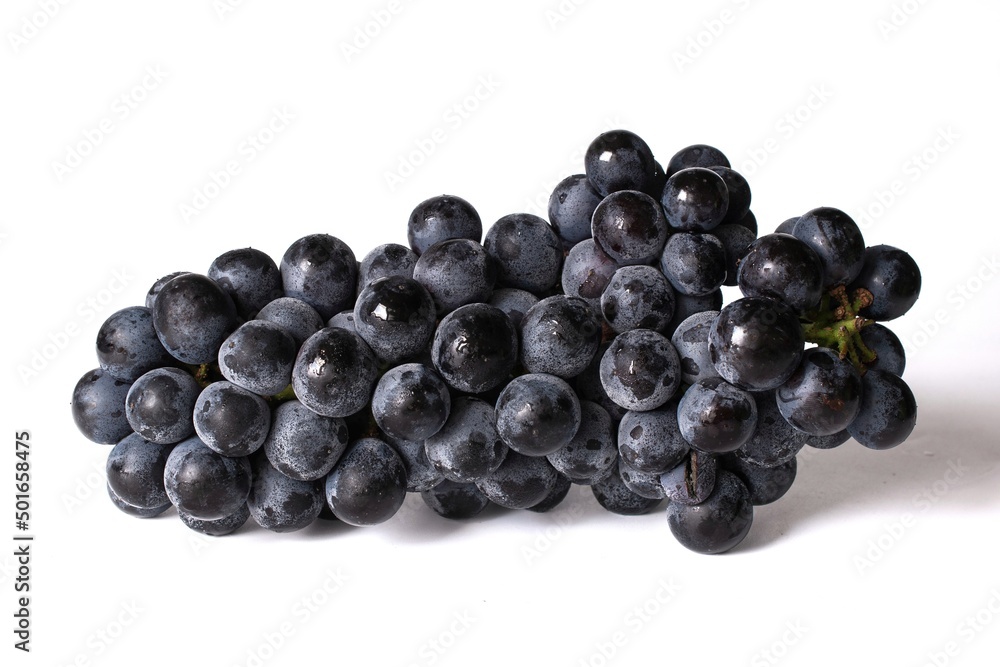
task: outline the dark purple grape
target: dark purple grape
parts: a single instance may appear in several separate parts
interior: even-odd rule
[[[313,307],[325,321],[337,313],[350,308],[353,304],[356,291],[358,266],[354,253],[346,243],[328,234],[312,234],[295,241],[286,251],[281,260],[280,268],[285,296],[298,298]]]
[[[867,347],[877,355],[875,361],[867,367],[874,370],[884,370],[902,377],[905,367],[905,352],[902,344],[897,336],[889,329],[882,325],[873,323],[861,329],[861,340]]]
[[[808,436],[806,444],[811,447],[822,450],[835,448],[848,441],[851,437],[847,430],[845,430],[835,434],[827,436]]]
[[[97,355],[100,367],[115,379],[132,382],[145,373],[156,368],[172,365],[176,362],[164,348],[157,335],[153,323],[152,311],[145,307],[133,306],[115,312],[102,325],[97,336]]]
[[[673,289],[662,272],[651,266],[638,265],[621,267],[615,273],[601,297],[601,308],[605,321],[618,333],[635,329],[648,329],[661,332],[665,330],[673,315],[675,294]]]
[[[251,458],[253,480],[246,503],[251,515],[257,524],[268,530],[280,533],[292,532],[306,528],[316,520],[325,504],[323,485],[322,481],[299,481],[286,476],[274,468],[262,452]]]
[[[193,416],[195,431],[204,444],[214,451],[226,456],[247,456],[255,452],[263,445],[271,427],[271,412],[265,400],[258,395],[227,381],[220,381],[210,385],[203,390],[195,403]]]
[[[736,475],[726,470],[719,470],[714,491],[704,502],[698,505],[685,505],[681,503],[671,503],[667,509],[668,524],[674,537],[687,549],[703,554],[716,554],[729,551],[743,541],[750,529],[753,518],[753,507],[748,488]]]
[[[559,281],[563,258],[563,252],[560,240],[548,222],[537,216],[525,213],[506,215],[493,224],[486,234],[483,244],[486,252],[495,262],[497,285],[521,289],[540,295],[555,286]]]
[[[731,303],[724,307],[712,327],[709,339],[709,348],[712,360],[721,377],[730,383],[750,391],[762,391],[776,388],[785,382],[798,367],[804,348],[804,337],[798,317],[791,307],[776,300],[758,297],[747,297]]]
[[[864,264],[865,245],[861,230],[850,216],[836,208],[822,207],[808,212],[798,219],[793,230],[793,235],[807,244],[816,252],[823,265],[825,287],[850,284],[859,274]]]
[[[95,443],[114,445],[132,432],[125,410],[125,402],[132,383],[116,379],[102,369],[98,368],[85,373],[74,387],[71,402],[71,411],[76,425],[84,436]]]
[[[580,241],[591,237],[591,220],[594,211],[603,198],[591,185],[585,174],[578,174],[566,178],[557,185],[550,197],[548,204],[548,217],[550,223],[566,250],[570,248]]]
[[[705,296],[719,289],[727,279],[727,263],[725,250],[721,242],[714,235],[681,232],[672,234],[665,244],[659,262],[660,268],[666,278],[677,292],[689,296]]]
[[[708,232],[718,226],[725,219],[729,204],[729,195],[724,181],[721,176],[709,169],[695,167],[678,171],[669,178],[662,195],[661,201],[667,222],[674,230],[692,232]]]
[[[383,432],[384,440],[394,448],[402,461],[406,472],[407,492],[421,492],[431,489],[445,480],[444,474],[437,470],[427,456],[423,441],[406,440],[393,437]]]
[[[703,379],[687,389],[679,403],[677,414],[679,429],[686,442],[696,449],[706,453],[719,454],[736,450],[748,441],[756,430],[758,417],[756,402],[751,394],[730,384],[719,378]]]
[[[300,348],[292,373],[292,386],[296,396],[305,406],[326,417],[344,417],[356,413],[368,404],[377,379],[378,368],[375,355],[358,334],[339,328],[324,328],[309,338]]]
[[[476,483],[480,491],[492,502],[509,509],[526,509],[536,505],[544,500],[557,483],[559,474],[548,462],[544,456],[528,456],[511,450],[497,469]]]
[[[806,311],[818,306],[823,293],[824,281],[823,265],[816,253],[805,243],[793,236],[782,234],[770,234],[762,237],[751,243],[739,264],[737,281],[743,295],[749,297],[767,297],[783,301],[797,311]]]
[[[532,512],[539,513],[549,512],[563,502],[572,487],[572,482],[566,477],[557,473],[556,481],[552,488],[544,499],[538,503],[525,509]]]
[[[327,475],[342,455],[348,444],[348,429],[343,419],[322,416],[309,409],[296,399],[282,403],[274,410],[271,428],[264,443],[265,454],[277,470],[294,479],[309,481],[320,479]]]
[[[645,498],[658,501],[666,498],[665,490],[660,480],[660,474],[643,472],[635,469],[628,465],[623,459],[619,458],[617,469],[618,473],[626,487],[634,493]]]
[[[188,273],[179,276],[166,283],[157,295],[152,308],[153,324],[162,345],[173,357],[186,364],[205,364],[215,361],[219,348],[228,335],[239,325],[236,308],[230,296],[210,278],[197,274]]]
[[[181,521],[189,528],[197,532],[214,537],[226,536],[233,533],[244,525],[250,518],[250,510],[245,502],[241,507],[228,516],[214,520],[204,520],[198,519],[178,509],[178,515]]]
[[[774,233],[794,235],[794,228],[800,217],[793,217],[786,220],[779,224]]]
[[[169,274],[158,279],[149,289],[145,298],[144,304],[146,308],[152,309],[154,304],[155,298],[162,289],[164,285],[174,278],[191,272],[183,271],[177,271]]]
[[[758,411],[757,428],[754,434],[745,444],[735,451],[735,455],[749,463],[764,467],[771,467],[780,465],[795,457],[804,446],[809,436],[805,433],[794,428],[785,420],[778,409],[774,391],[760,392],[754,395]]]
[[[531,373],[514,378],[500,394],[496,406],[496,416],[497,432],[510,449],[528,456],[546,456],[568,444],[576,434],[581,422],[581,409],[578,397],[570,386],[562,379],[549,374]]]
[[[530,308],[539,302],[539,298],[533,294],[524,290],[512,288],[499,288],[494,291],[487,304],[498,308],[506,314],[515,328],[520,329],[524,316]]]
[[[443,315],[463,305],[487,301],[491,296],[497,275],[493,260],[478,242],[466,239],[452,239],[434,244],[422,253],[414,268],[413,279],[423,286],[432,297],[438,315]]]
[[[718,149],[708,145],[696,144],[682,149],[672,156],[665,173],[668,178],[681,170],[695,167],[706,168],[721,167],[730,168],[731,164],[727,157]]]
[[[921,275],[917,264],[909,254],[900,249],[885,245],[869,247],[865,252],[863,267],[851,287],[850,291],[859,288],[867,289],[874,298],[872,305],[862,309],[860,314],[864,317],[880,321],[888,321],[900,317],[909,311],[919,296],[921,288]]]
[[[370,284],[378,279],[393,276],[412,278],[418,255],[408,247],[393,243],[388,243],[376,247],[365,256],[359,264],[357,290],[359,294]]]
[[[421,498],[435,513],[447,519],[458,520],[470,519],[478,515],[489,505],[490,501],[478,488],[475,483],[463,483],[446,480],[431,489],[421,492]]]
[[[175,368],[161,368],[149,372],[140,377],[130,388],[125,403],[125,414],[133,430],[149,441],[160,444],[173,444],[185,439],[194,433],[192,414],[201,389],[196,380],[188,372]]]
[[[732,454],[720,457],[720,464],[722,468],[737,475],[744,483],[750,493],[751,503],[755,506],[760,506],[772,503],[784,496],[791,487],[795,479],[797,470],[797,459],[793,458],[786,462],[777,466],[769,467],[764,467],[751,464]]]
[[[777,406],[783,417],[794,427],[812,436],[828,436],[841,432],[851,424],[857,415],[861,402],[862,381],[858,372],[850,362],[843,360],[832,350],[825,348],[812,348],[805,351],[799,368],[776,392]]]
[[[665,494],[672,504],[697,505],[706,501],[714,490],[718,476],[718,458],[713,454],[692,450],[678,465],[662,474],[659,478]]]
[[[355,333],[358,333],[354,312],[349,310],[350,311],[343,311],[333,316],[326,324],[327,327],[335,327],[342,328]]]
[[[376,438],[364,438],[352,443],[325,480],[326,498],[334,514],[339,520],[354,526],[367,526],[379,524],[391,518],[400,508],[405,500],[407,483],[404,464],[396,450],[384,441]]]
[[[597,207],[592,218],[592,236],[604,252],[619,265],[650,264],[658,258],[667,240],[669,229],[661,208],[655,199],[642,192],[631,190],[622,190],[607,196]]]
[[[727,212],[720,225],[738,224],[749,214],[752,196],[749,184],[741,174],[730,168],[722,166],[709,167],[724,180],[729,196],[729,201]]]
[[[917,405],[913,394],[906,382],[894,374],[879,370],[870,370],[863,376],[863,389],[861,406],[855,419],[847,429],[851,436],[865,447],[876,450],[890,449],[904,442],[915,427],[917,414]]]
[[[164,488],[164,470],[167,459],[172,449],[172,445],[162,445],[149,442],[134,432],[123,439],[111,450],[106,463],[108,486],[121,501],[134,507],[148,510],[171,504]]]
[[[505,384],[518,359],[518,338],[517,331],[502,310],[485,304],[470,304],[454,310],[442,319],[433,337],[431,353],[434,366],[448,385],[459,391],[471,393],[481,393]]]
[[[588,180],[593,187],[601,196],[605,197],[614,192],[626,190],[645,190],[654,179],[655,162],[651,151],[647,143],[634,133],[624,130],[613,130],[601,134],[590,143],[585,155],[585,169]]]
[[[372,413],[379,428],[395,439],[414,441],[422,441],[438,432],[448,419],[451,403],[449,390],[444,381],[429,367],[416,363],[409,363],[392,368],[379,379],[372,398]]]
[[[680,385],[681,375],[680,361],[676,351],[668,339],[654,331],[639,329],[621,334],[613,341],[603,356],[600,367],[600,379],[609,397],[617,404],[629,410],[651,410],[661,406],[673,397]]]
[[[168,457],[164,471],[164,482],[166,493],[179,512],[183,512],[196,519],[211,521],[225,518],[235,513],[246,503],[252,480],[251,465],[246,457],[225,457],[209,449],[198,437],[194,436],[175,446]]]
[[[292,336],[297,349],[310,336],[324,327],[323,319],[316,310],[302,300],[290,297],[282,297],[267,304],[257,315],[256,319],[277,324],[286,330]]]
[[[617,432],[617,449],[623,462],[633,470],[657,475],[673,468],[686,457],[690,448],[681,435],[678,427],[676,402],[672,401],[659,409],[639,412],[635,411],[628,411],[620,422]]]
[[[262,320],[250,320],[239,327],[221,345],[218,356],[219,367],[223,376],[232,383],[254,393],[266,396],[278,394],[289,386],[298,348],[292,336],[278,324]]]
[[[545,373],[565,378],[575,377],[588,366],[600,345],[602,332],[600,321],[587,302],[581,298],[562,295],[555,295],[542,300],[527,311],[521,323],[521,362],[529,373]]]
[[[477,211],[468,201],[454,195],[440,195],[428,199],[422,202],[412,211],[408,221],[407,234],[409,245],[418,256],[436,243],[452,239],[467,239],[480,243],[483,231],[481,219]]]
[[[253,319],[263,307],[272,301],[283,296],[283,287],[280,271],[272,258],[262,251],[251,248],[228,251],[214,260],[206,274],[230,295],[240,316],[246,319]]]
[[[692,315],[683,321],[676,329],[671,337],[671,341],[678,353],[680,359],[682,374],[682,381],[686,384],[693,384],[701,380],[719,376],[712,362],[708,342],[712,326],[720,311],[704,311]]]
[[[735,286],[739,283],[737,277],[740,262],[743,257],[756,237],[754,232],[740,224],[721,224],[710,233],[719,240],[723,247],[725,256],[726,274],[725,286]]]
[[[675,293],[675,304],[674,315],[664,334],[671,337],[683,322],[690,316],[698,313],[711,311],[718,313],[723,306],[723,295],[721,289],[706,295],[696,297]]]
[[[436,308],[430,292],[416,279],[399,276],[391,276],[371,282],[359,295],[353,311],[354,325],[357,333],[369,346],[378,358],[389,364],[394,364],[414,356],[427,347],[433,335],[436,324]]]
[[[746,215],[741,218],[738,222],[734,223],[747,229],[752,232],[755,238],[758,236],[758,223],[755,215],[752,211],[748,211]]]
[[[494,406],[476,398],[460,396],[454,400],[449,417],[443,428],[425,441],[424,446],[429,461],[449,480],[462,483],[476,482],[496,470],[507,454],[508,448],[497,432]]]
[[[132,505],[123,501],[115,492],[109,484],[106,484],[106,489],[110,499],[115,506],[124,513],[132,517],[147,519],[159,516],[171,508],[172,504],[168,501],[162,505],[150,508],[145,508]]]
[[[662,499],[650,499],[638,494],[627,486],[623,480],[618,465],[614,465],[610,474],[603,479],[591,485],[592,492],[599,504],[606,510],[612,513],[625,516],[637,516],[647,514],[660,505]]]
[[[574,387],[581,401],[586,400],[595,402],[607,411],[614,425],[620,422],[627,410],[613,401],[608,395],[601,381],[600,368],[603,357],[610,345],[610,342],[600,344],[597,352],[588,367],[573,380]]]
[[[566,445],[546,456],[553,467],[572,482],[579,484],[590,484],[604,477],[615,463],[617,451],[612,422],[606,410],[596,403],[589,401],[580,401],[581,419],[579,428],[574,436]]]
[[[561,277],[561,286],[564,294],[583,298],[589,302],[597,314],[601,311],[600,298],[618,268],[618,264],[602,250],[593,238],[578,242],[570,251],[565,260]]]

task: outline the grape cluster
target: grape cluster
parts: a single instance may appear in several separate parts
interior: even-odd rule
[[[905,314],[920,293],[920,272],[909,254],[889,246],[866,247],[859,227],[840,209],[820,207],[783,222],[775,233],[759,236],[748,183],[716,148],[700,144],[678,151],[663,169],[641,137],[622,129],[597,136],[585,155],[585,172],[561,181],[551,196],[547,220],[528,214],[503,215],[485,232],[477,209],[457,196],[436,196],[416,206],[407,224],[407,245],[386,243],[357,261],[352,249],[331,234],[314,234],[294,241],[277,264],[259,249],[231,250],[215,260],[204,275],[179,271],[155,282],[144,304],[109,316],[96,336],[99,367],[84,374],[72,393],[72,416],[89,440],[114,446],[107,460],[108,492],[117,508],[147,518],[173,507],[187,527],[211,535],[230,534],[250,519],[277,533],[302,529],[320,517],[362,527],[384,522],[400,509],[408,493],[419,493],[431,510],[449,519],[470,519],[492,503],[509,509],[551,510],[574,484],[589,485],[599,505],[613,513],[637,516],[665,504],[668,526],[681,544],[700,553],[720,553],[738,545],[751,528],[754,507],[780,499],[795,479],[797,454],[805,445],[827,450],[852,438],[867,448],[885,450],[904,442],[916,423],[916,400],[902,378],[905,362],[902,345],[882,323]],[[723,285],[737,286],[744,297],[723,305]]]

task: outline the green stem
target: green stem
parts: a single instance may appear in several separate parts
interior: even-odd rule
[[[848,360],[863,374],[876,359],[877,354],[865,345],[861,337],[861,331],[875,322],[860,316],[860,311],[873,303],[871,293],[863,289],[856,290],[852,300],[843,286],[838,286],[825,295],[818,309],[808,314],[802,321],[802,329],[805,340],[837,351],[841,359]]]

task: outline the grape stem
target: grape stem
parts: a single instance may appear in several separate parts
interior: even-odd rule
[[[859,288],[850,296],[845,286],[841,285],[830,290],[822,299],[818,308],[805,314],[801,319],[802,328],[805,340],[837,351],[841,359],[847,360],[855,366],[862,375],[877,358],[876,353],[866,346],[861,338],[861,331],[875,322],[860,315],[860,311],[873,303],[873,296],[867,289]]]

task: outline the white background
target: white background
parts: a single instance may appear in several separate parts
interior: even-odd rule
[[[44,665],[548,664],[839,665],[990,665],[1000,651],[997,357],[996,83],[1000,60],[995,34],[1000,7],[986,1],[805,3],[785,0],[692,3],[624,2],[314,2],[52,2],[7,0],[0,15],[0,263],[3,273],[2,541],[12,544],[14,432],[31,429],[33,477],[32,654],[13,650],[13,546],[0,548],[0,663]],[[796,487],[776,505],[758,509],[750,536],[735,552],[718,557],[692,555],[673,541],[661,511],[638,519],[608,515],[580,487],[550,516],[493,512],[465,525],[441,520],[413,496],[389,524],[357,530],[316,526],[291,536],[249,527],[229,539],[199,540],[171,514],[143,523],[117,512],[104,495],[103,462],[109,449],[84,440],[72,423],[68,400],[77,378],[96,365],[92,343],[102,320],[116,309],[141,302],[152,281],[174,270],[206,271],[213,258],[229,249],[256,246],[278,259],[291,242],[307,233],[332,232],[362,255],[382,242],[404,242],[408,211],[427,196],[448,192],[471,200],[487,224],[507,213],[540,209],[557,180],[582,170],[582,153],[592,137],[611,127],[627,127],[647,139],[662,162],[691,142],[718,145],[750,180],[762,231],[818,205],[840,206],[862,222],[868,244],[888,243],[909,250],[923,270],[923,298],[895,328],[910,352],[906,374],[921,407],[912,439],[892,452],[869,452],[852,441],[835,451],[803,453]],[[391,188],[386,176],[407,160],[421,163]],[[240,169],[222,189],[210,184],[230,160]],[[277,110],[294,118],[275,135],[264,132]],[[260,134],[260,151],[245,142]]]

